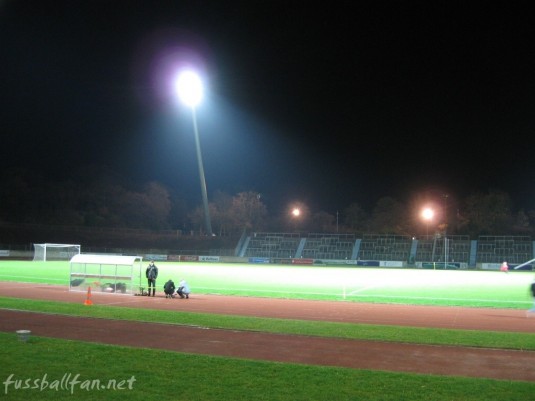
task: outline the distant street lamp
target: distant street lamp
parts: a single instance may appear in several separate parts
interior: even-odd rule
[[[434,210],[430,208],[424,208],[422,212],[422,217],[426,222],[426,237],[428,237],[428,234],[429,222],[433,219],[434,215]]]
[[[290,219],[291,219],[290,223],[292,227],[293,230],[298,230],[298,227],[301,223],[303,217],[302,215],[302,211],[299,206],[295,206],[290,209]]]
[[[192,110],[193,124],[195,137],[197,157],[204,211],[204,215],[206,231],[208,236],[212,236],[212,230],[208,204],[206,184],[202,159],[200,143],[196,117],[195,108],[200,102],[203,96],[203,86],[201,80],[197,74],[190,70],[186,70],[180,73],[175,83],[175,89],[181,101]]]
[[[448,247],[447,230],[448,226],[447,211],[447,200],[449,196],[448,194],[443,194],[444,200],[444,213],[443,211],[444,217],[443,215],[444,221],[444,269],[448,268],[447,267],[448,259]]]

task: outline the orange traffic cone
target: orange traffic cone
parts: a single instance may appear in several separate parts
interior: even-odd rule
[[[91,287],[88,287],[86,301],[85,299],[84,305],[91,305],[94,303],[91,300]]]

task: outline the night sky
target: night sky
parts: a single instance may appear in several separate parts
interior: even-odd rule
[[[106,165],[134,186],[157,180],[195,205],[201,202],[191,111],[171,97],[172,70],[181,66],[196,66],[206,79],[206,100],[196,109],[209,199],[218,189],[232,195],[245,190],[258,191],[272,213],[293,200],[304,202],[313,211],[337,212],[355,202],[369,209],[384,195],[404,201],[416,193],[440,193],[462,198],[476,191],[502,190],[510,194],[516,206],[535,210],[535,160],[533,153],[535,118],[535,35],[530,11],[509,3],[440,1],[426,2],[393,1],[320,3],[295,1],[242,2],[220,1],[48,1],[0,0],[1,154],[4,172],[19,168],[34,170],[45,180],[61,181],[94,166]]]

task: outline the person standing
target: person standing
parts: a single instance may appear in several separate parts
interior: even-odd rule
[[[158,276],[158,269],[153,260],[151,260],[146,270],[146,277],[148,281],[148,294],[146,295],[150,296],[151,294],[151,287],[152,289],[152,295],[154,298],[155,294],[156,280]]]
[[[501,264],[500,269],[501,271],[507,273],[509,269],[508,263],[505,261]]]
[[[190,290],[189,286],[185,280],[183,279],[182,279],[179,284],[179,286],[177,290],[177,294],[181,297],[179,298],[184,298],[189,299]]]
[[[535,314],[535,278],[530,285],[530,294],[532,297],[534,302],[532,308],[530,309],[526,312],[526,316],[529,317],[531,313],[532,314]]]

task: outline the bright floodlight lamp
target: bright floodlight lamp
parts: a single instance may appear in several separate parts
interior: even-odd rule
[[[295,217],[299,217],[301,213],[300,209],[298,208],[294,208],[292,211],[292,215]]]
[[[181,101],[186,105],[193,108],[197,106],[201,102],[203,95],[203,87],[202,82],[200,78],[195,72],[187,70],[181,73],[178,77],[175,83],[175,88]]]
[[[433,210],[429,208],[425,208],[422,212],[422,217],[426,222],[426,235],[428,235],[429,222],[433,219],[434,215],[434,210]]]
[[[208,204],[206,184],[202,159],[200,143],[196,117],[195,108],[200,102],[203,96],[203,87],[202,82],[198,75],[192,71],[186,70],[179,75],[175,83],[175,88],[180,99],[184,104],[191,108],[192,112],[197,156],[204,212],[206,230],[207,236],[212,236],[212,230]]]
[[[425,208],[422,212],[422,216],[424,219],[424,220],[428,221],[432,220],[434,216],[434,212],[433,210],[429,208]]]

